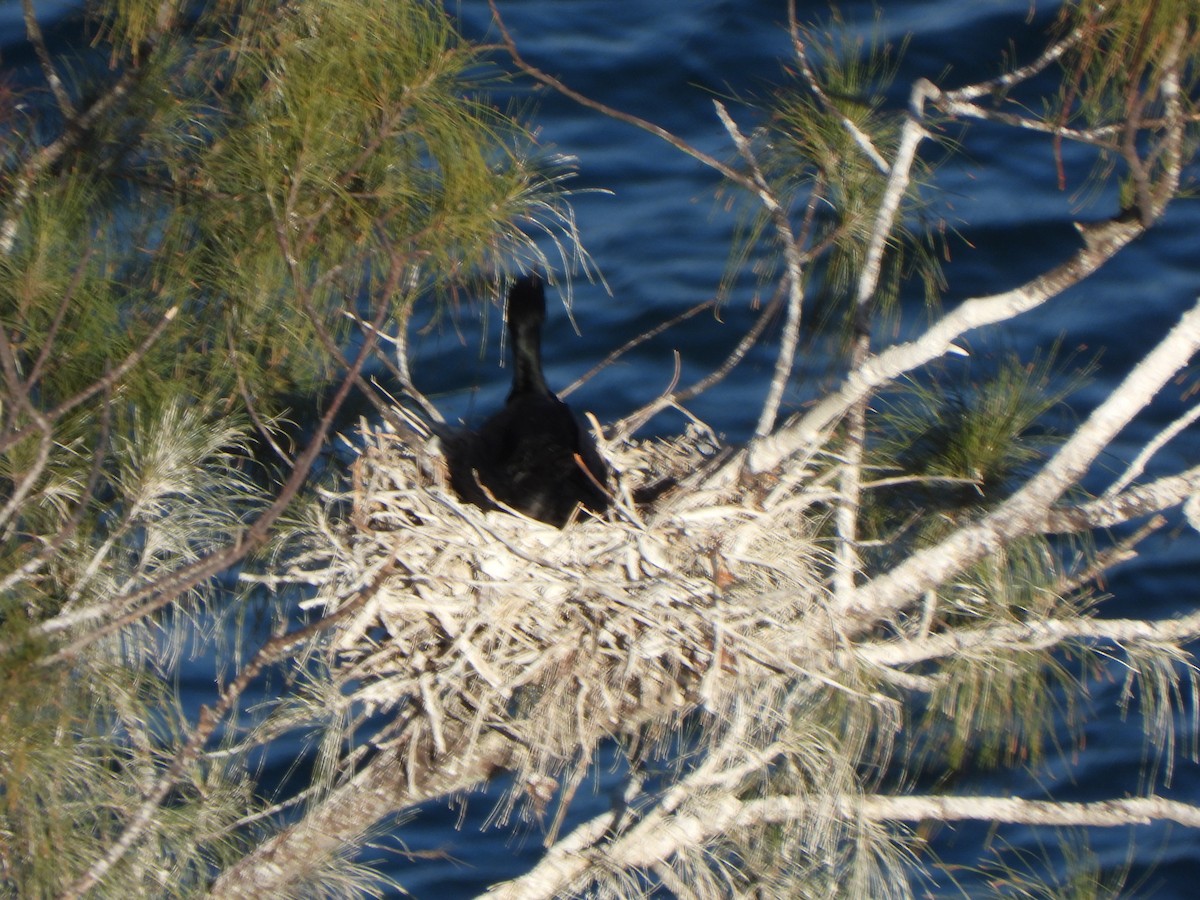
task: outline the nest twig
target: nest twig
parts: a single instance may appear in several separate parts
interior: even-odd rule
[[[561,530],[501,511],[485,512],[461,502],[449,490],[438,456],[387,429],[364,429],[350,489],[328,497],[324,514],[288,577],[317,588],[307,605],[333,611],[390,565],[395,575],[338,630],[328,652],[342,693],[370,712],[388,712],[410,729],[418,721],[435,753],[442,754],[492,728],[521,737],[529,784],[586,755],[604,738],[622,733],[647,708],[684,712],[701,706],[717,714],[739,688],[790,667],[789,635],[823,592],[817,546],[806,522],[779,503],[772,512],[757,511],[725,491],[707,489],[692,477],[720,452],[716,440],[694,427],[677,439],[627,443],[610,449],[617,502],[603,521],[584,514]],[[657,483],[680,485],[649,508],[634,506],[638,487]]]

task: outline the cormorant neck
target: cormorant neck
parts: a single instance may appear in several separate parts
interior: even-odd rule
[[[543,396],[550,394],[543,375],[541,352],[541,327],[545,317],[545,298],[544,285],[539,273],[535,272],[516,280],[509,291],[507,309],[508,325],[512,348],[514,366],[513,383],[509,399],[525,394]]]
[[[544,378],[541,353],[541,322],[536,318],[526,318],[518,317],[509,321],[514,366],[513,383],[508,399],[520,394],[548,395],[550,392]]]

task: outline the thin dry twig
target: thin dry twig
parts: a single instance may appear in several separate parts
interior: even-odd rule
[[[886,174],[891,170],[888,162],[877,149],[870,137],[841,112],[824,91],[810,60],[796,13],[795,0],[788,0],[788,24],[794,52],[801,74],[810,90],[825,110],[838,118],[844,128],[880,172]]]
[[[132,351],[115,367],[85,388],[47,412],[39,414],[49,423],[53,423],[69,412],[101,393],[111,391],[120,380],[142,360],[176,317],[180,307],[176,305],[166,311],[139,346]],[[0,453],[4,451],[41,429],[35,422],[0,439]]]
[[[756,190],[753,181],[729,166],[663,128],[649,121],[596,101],[571,88],[561,81],[527,62],[521,54],[498,9],[495,0],[488,0],[488,4],[501,35],[504,46],[517,67],[528,75],[581,105],[597,111],[610,118],[632,125],[661,139],[682,152],[716,171],[732,182],[752,192]]]
[[[1147,464],[1161,448],[1191,425],[1200,419],[1200,404],[1197,404],[1153,437],[1127,466],[1125,471],[1104,491],[1103,500],[1113,500],[1135,480],[1144,473]]]
[[[681,313],[642,332],[611,352],[601,361],[558,392],[559,396],[565,398],[603,370],[610,366],[627,353],[658,335],[706,310],[716,308],[718,300],[710,298],[695,305]]]

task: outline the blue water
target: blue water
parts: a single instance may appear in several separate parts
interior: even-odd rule
[[[725,269],[735,219],[712,199],[717,180],[710,171],[644,133],[540,91],[537,116],[542,142],[578,159],[578,187],[611,189],[612,195],[580,193],[574,202],[584,243],[602,269],[613,293],[579,280],[574,287],[574,315],[585,335],[581,340],[562,323],[547,351],[553,383],[564,384],[643,327],[711,296]],[[787,50],[784,3],[706,2],[675,4],[509,0],[501,8],[527,59],[595,99],[659,123],[707,152],[727,159],[732,152],[712,108],[712,97],[765,95]],[[1077,247],[1073,219],[1088,215],[1071,192],[1056,193],[1052,149],[1043,137],[981,126],[969,136],[962,156],[938,171],[938,210],[963,237],[952,244],[946,303],[1019,284]],[[1067,348],[1103,349],[1097,379],[1072,402],[1079,417],[1098,402],[1200,292],[1196,248],[1200,206],[1180,202],[1154,231],[1087,283],[1042,310],[968,341],[982,354],[1018,349],[1025,355],[1065,334]],[[894,42],[915,31],[896,85],[896,101],[902,103],[910,81],[923,75],[950,87],[993,75],[997,58],[1012,47],[1030,59],[1052,11],[1027,1],[971,3],[944,2],[884,3],[883,36]],[[1123,674],[1117,669],[1089,687],[1092,713],[1082,752],[1055,756],[1031,773],[980,773],[957,785],[959,791],[1084,801],[1138,794],[1145,744],[1136,712],[1123,720],[1117,705]],[[603,418],[621,414],[659,392],[671,377],[673,349],[682,353],[684,379],[707,371],[709,362],[734,342],[749,322],[753,284],[743,281],[717,324],[705,315],[632,353],[575,396]],[[1090,830],[1090,843],[1108,874],[1127,872],[1122,895],[1193,898],[1200,879],[1200,836],[1182,827]],[[1107,614],[1167,616],[1193,608],[1200,547],[1193,532],[1151,540],[1142,557],[1116,570],[1107,586],[1116,597]],[[472,868],[455,870],[429,865],[391,870],[419,897],[472,896],[499,875],[519,875],[536,856],[534,839],[515,846],[502,832],[476,834],[472,814],[460,832],[443,835]],[[773,356],[769,345],[751,354],[735,374],[691,409],[719,430],[740,437],[752,427]],[[1066,874],[1053,833],[1006,826],[991,836],[991,846],[1010,846],[1009,858],[1047,859],[1056,879]],[[932,849],[948,864],[971,867],[989,834],[985,826],[965,825],[935,831]],[[1116,470],[1145,436],[1167,424],[1184,406],[1170,391],[1110,452],[1107,464]],[[1155,786],[1165,796],[1200,802],[1200,767],[1180,759],[1171,786]],[[1169,471],[1200,459],[1200,438],[1194,428],[1160,455],[1156,471]],[[797,405],[822,389],[823,361],[809,361],[790,398]],[[488,26],[486,3],[463,3],[462,18],[468,34],[483,34]],[[844,3],[844,18],[871,33],[872,3]],[[961,868],[954,876],[970,896],[990,893],[988,879]],[[471,382],[494,370],[500,351],[494,339]],[[577,812],[583,819],[606,808],[604,795]],[[438,813],[425,824],[435,833],[454,820]],[[799,14],[826,15],[825,3],[806,3]],[[485,401],[485,408],[505,390],[502,378]],[[956,889],[943,878],[938,894],[955,897]],[[1186,739],[1193,726],[1180,717],[1180,737]]]
[[[552,319],[547,361],[550,382],[564,385],[643,328],[712,296],[725,270],[736,217],[714,200],[717,176],[654,138],[543,91],[516,93],[534,106],[541,144],[578,160],[574,205],[583,242],[612,288],[575,278],[572,310],[583,336],[576,336],[561,314]],[[502,9],[527,58],[598,100],[651,119],[716,156],[733,155],[711,105],[714,96],[767,94],[788,51],[784,2],[705,0],[674,4],[607,0],[503,0]],[[1055,194],[1052,150],[1044,139],[982,127],[969,138],[963,158],[939,170],[937,210],[963,237],[952,242],[947,302],[1017,284],[1075,247],[1071,218],[1081,214],[1071,193]],[[1161,225],[1086,283],[1044,309],[969,341],[980,356],[1015,348],[1025,353],[1067,334],[1066,347],[1103,348],[1097,381],[1075,399],[1077,416],[1100,400],[1200,291],[1196,251],[1200,205],[1178,202]],[[997,59],[1012,46],[1027,60],[1051,14],[1050,4],[1021,0],[886,2],[882,31],[890,41],[915,32],[896,85],[898,103],[913,77],[931,77],[948,87],[993,74]],[[386,870],[416,896],[444,900],[473,896],[495,881],[522,873],[538,858],[538,835],[515,840],[500,830],[476,831],[492,808],[489,795],[469,797],[460,830],[458,811],[433,806],[396,832],[409,850],[444,849],[456,862],[390,858]],[[1123,672],[1116,669],[1090,686],[1092,718],[1082,751],[1053,757],[1035,773],[971,775],[958,791],[1089,801],[1137,793],[1145,746],[1136,713],[1123,722],[1117,703]],[[609,420],[654,397],[672,379],[673,351],[681,352],[683,381],[701,375],[734,343],[751,320],[754,283],[742,278],[718,323],[706,313],[631,353],[580,390],[572,400]],[[468,418],[503,397],[507,373],[499,370],[498,317],[493,309],[483,350],[471,321],[463,321],[464,340],[447,327],[417,344],[417,379],[453,417]],[[1127,884],[1140,896],[1193,898],[1200,880],[1200,835],[1185,828],[1150,827],[1090,831],[1091,846],[1113,872],[1130,866]],[[1200,541],[1183,529],[1150,542],[1142,556],[1115,571],[1107,587],[1116,596],[1106,614],[1166,616],[1195,608]],[[735,440],[749,433],[764,392],[774,351],[760,347],[716,390],[692,404],[692,411]],[[970,866],[988,830],[972,825],[937,830],[932,847],[947,863]],[[1117,470],[1123,457],[1183,408],[1177,392],[1170,392],[1111,451],[1107,463]],[[1063,874],[1051,834],[1005,826],[992,842],[1053,860],[1051,870]],[[1180,759],[1172,786],[1156,785],[1162,795],[1200,803],[1200,766]],[[1200,460],[1200,437],[1194,428],[1162,453],[1151,474]],[[825,359],[806,359],[788,399],[794,406],[822,391]],[[488,8],[483,0],[464,0],[457,6],[467,35],[488,34]],[[613,777],[602,770],[598,796],[576,799],[576,821],[606,808]],[[873,4],[841,3],[845,18],[869,34]],[[955,876],[971,896],[986,893],[985,879],[960,870]],[[210,702],[211,680],[197,677],[191,702]],[[826,3],[799,3],[801,18],[827,14]],[[0,3],[0,24],[8,29],[19,3]],[[667,432],[679,421],[664,417],[651,426]],[[943,880],[939,895],[955,896],[953,885]],[[754,122],[731,106],[747,129]],[[377,849],[363,859],[387,857]]]

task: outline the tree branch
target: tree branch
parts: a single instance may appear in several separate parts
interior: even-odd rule
[[[1129,374],[1119,387],[1097,408],[1045,466],[1016,493],[978,523],[961,529],[935,546],[916,552],[885,574],[879,575],[859,590],[850,611],[854,619],[877,621],[899,611],[905,604],[1016,537],[1036,532],[1045,520],[1052,503],[1087,471],[1094,459],[1200,347],[1200,299],[1163,340]]]
[[[744,175],[654,123],[596,101],[569,87],[564,83],[527,62],[520,53],[515,42],[498,10],[495,0],[487,0],[507,51],[519,69],[531,77],[583,106],[595,110],[612,119],[632,125],[657,137],[684,153],[716,171],[732,182],[752,192],[757,190],[753,180]]]
[[[1146,643],[1181,644],[1196,640],[1200,633],[1200,612],[1178,618],[1158,620],[1083,618],[1058,619],[1054,618],[1018,623],[1005,623],[974,628],[952,629],[918,638],[883,642],[867,642],[856,647],[855,654],[868,662],[883,666],[906,666],[937,659],[958,657],[967,654],[976,655],[995,649],[1043,650],[1068,641],[1104,642],[1118,644]]]
[[[1021,286],[998,294],[968,299],[932,325],[919,337],[909,342],[892,346],[871,357],[859,369],[848,374],[840,389],[827,395],[805,414],[757,442],[749,453],[749,469],[755,473],[774,470],[792,456],[822,445],[826,434],[854,403],[904,374],[952,351],[955,340],[964,334],[984,326],[1006,321],[1038,307],[1094,272],[1122,248],[1144,232],[1144,227],[1136,221],[1116,219],[1092,225],[1077,225],[1086,245],[1067,261]]]

